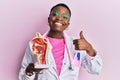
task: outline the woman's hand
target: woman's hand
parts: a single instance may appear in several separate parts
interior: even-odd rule
[[[75,45],[75,49],[78,50],[86,50],[89,55],[91,56],[95,56],[95,53],[93,48],[91,44],[85,39],[83,35],[83,31],[81,31],[80,34],[80,39],[77,39],[73,40],[73,44]]]
[[[26,75],[31,76],[33,75],[34,69],[34,63],[30,63],[27,67],[25,71]]]
[[[25,71],[26,75],[31,76],[33,75],[33,72],[41,72],[39,71],[44,70],[39,68],[40,69],[36,69],[34,63],[30,63],[27,67]]]

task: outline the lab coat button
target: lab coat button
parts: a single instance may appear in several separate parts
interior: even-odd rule
[[[63,64],[66,65],[66,63]]]

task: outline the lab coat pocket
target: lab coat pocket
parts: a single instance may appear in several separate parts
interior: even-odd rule
[[[75,56],[74,57],[74,61],[73,59],[74,63],[74,67],[80,67],[80,52],[77,52]]]
[[[74,65],[73,64],[71,71],[69,68],[69,77],[70,75],[69,80],[77,80],[78,75],[79,71],[79,67],[77,67]]]
[[[48,78],[46,76],[46,70],[43,70],[39,73],[38,80],[48,80]]]

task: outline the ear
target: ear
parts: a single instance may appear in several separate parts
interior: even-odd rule
[[[70,23],[67,23],[67,25],[65,29],[68,30]]]
[[[68,22],[67,25],[68,26],[71,24]]]
[[[48,24],[50,20],[50,19],[48,16]]]
[[[69,27],[70,23],[70,21],[68,24]]]

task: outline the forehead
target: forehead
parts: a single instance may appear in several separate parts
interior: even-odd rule
[[[55,7],[52,11],[53,12],[57,10],[61,12],[61,13],[65,13],[70,14],[69,10],[65,7],[61,6],[59,6]]]

